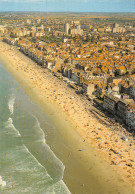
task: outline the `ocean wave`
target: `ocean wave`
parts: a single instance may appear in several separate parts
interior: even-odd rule
[[[34,156],[24,144],[23,145],[24,147],[28,154],[29,153],[30,154],[32,158],[36,161],[39,166],[41,166],[44,170],[45,168]]]
[[[8,104],[9,109],[11,116],[13,114],[14,110],[15,97],[16,96],[12,94],[9,99]]]
[[[6,181],[3,181],[2,177],[0,175],[0,186],[4,187],[5,185],[6,187]]]
[[[21,136],[21,135],[17,129],[15,127],[13,123],[13,121],[11,117],[9,117],[8,121],[7,121],[5,126],[6,128],[10,128],[15,132],[17,132],[15,133],[19,136]]]
[[[60,193],[65,194],[71,194],[71,193],[66,185],[62,179],[61,181],[60,181],[53,185],[54,189],[54,193],[57,194],[62,194]]]
[[[36,120],[35,127],[40,130],[41,137],[41,141],[45,150],[45,153],[43,157],[45,157],[46,164],[46,168],[49,174],[55,182],[57,182],[63,179],[65,167],[61,160],[57,157],[46,142],[45,135],[44,131],[43,130],[40,126],[40,124],[36,116],[34,115],[32,115],[35,119]],[[57,171],[56,176],[52,169],[51,170],[49,164],[53,165],[54,167],[55,165],[55,171]]]
[[[44,144],[46,144],[45,134],[41,127],[40,128],[40,124],[36,116],[35,115],[31,115],[35,118],[36,122],[35,127],[39,128],[42,135],[41,134],[42,139],[41,139]]]

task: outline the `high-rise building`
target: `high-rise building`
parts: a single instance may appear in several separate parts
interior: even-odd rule
[[[80,23],[76,23],[79,25],[75,25],[75,23],[71,22],[74,24],[70,26],[69,22],[68,24],[67,22],[64,26],[64,29],[65,33],[73,35],[83,35],[83,29],[81,29],[81,27]]]
[[[64,27],[64,29],[65,33],[69,34],[70,24],[68,23],[66,23]]]
[[[116,23],[112,26],[115,28],[119,28],[119,24]]]
[[[80,25],[76,26],[78,27],[73,28],[70,30],[70,34],[75,35],[83,35],[83,28],[82,30]]]
[[[119,24],[114,24],[113,27],[112,32],[115,33],[124,33],[125,32],[125,28],[124,27],[120,27]]]

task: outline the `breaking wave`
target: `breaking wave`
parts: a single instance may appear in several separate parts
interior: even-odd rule
[[[9,99],[8,104],[9,109],[11,116],[13,114],[14,110],[15,96],[16,95],[11,95]]]
[[[4,187],[5,185],[6,187],[6,181],[3,181],[2,177],[0,175],[0,186]]]
[[[11,117],[9,117],[8,121],[6,123],[5,127],[8,128],[9,128],[15,132],[16,132],[17,136],[21,136],[21,135],[17,129],[15,127],[13,123],[13,121]]]
[[[45,162],[46,160],[46,165],[45,165],[47,170],[49,174],[55,182],[57,182],[63,179],[65,167],[61,160],[58,158],[56,156],[47,143],[46,144],[45,134],[43,130],[40,126],[40,124],[36,116],[33,115],[33,116],[35,119],[36,120],[35,127],[40,130],[40,135],[41,139],[40,140],[42,144],[42,146],[44,149],[44,157],[43,155]],[[50,167],[50,165],[56,166],[55,167],[54,173],[53,171]]]

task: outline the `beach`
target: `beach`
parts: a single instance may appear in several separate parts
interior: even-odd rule
[[[53,120],[53,121],[57,126],[57,121],[55,118],[56,114],[64,117],[69,122],[71,122],[79,136],[82,142],[78,148],[74,145],[73,150],[74,148],[79,156],[82,152],[80,162],[83,166],[84,160],[89,160],[89,146],[95,150],[95,155],[99,156],[105,160],[111,168],[119,174],[125,182],[131,186],[135,192],[135,140],[131,134],[118,125],[114,125],[108,126],[103,123],[96,114],[92,113],[93,108],[91,104],[83,97],[77,95],[73,89],[68,87],[65,83],[55,77],[46,69],[42,68],[33,62],[32,60],[25,56],[15,48],[0,41],[0,50],[1,60],[7,61],[5,66],[16,78],[22,84],[27,85],[27,91],[30,97],[36,100],[36,97],[38,94],[39,98],[38,102],[44,110],[43,100],[49,103],[52,103],[53,108],[54,103],[57,107],[55,112],[53,112],[54,109],[49,106],[46,112],[50,111],[50,116]],[[62,130],[60,132],[63,137],[70,136],[66,130],[66,136]],[[123,141],[122,138],[124,136],[128,137],[128,141]],[[71,156],[69,151],[69,161]],[[85,183],[81,186],[85,188]],[[65,178],[68,183],[67,178]],[[35,92],[35,96],[33,95]],[[107,174],[107,170],[105,173]]]

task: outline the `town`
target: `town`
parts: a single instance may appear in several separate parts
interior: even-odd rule
[[[15,47],[34,61],[42,68],[47,68],[52,74],[65,82],[68,86],[73,88],[78,95],[85,95],[89,101],[96,103],[127,126],[129,131],[134,132],[135,130],[135,14],[125,14],[121,16],[121,14],[89,14],[85,13],[75,14],[72,13],[68,14],[64,13],[58,14],[44,14],[40,13],[36,14],[22,13],[23,14],[15,13],[0,13],[0,40],[12,45],[12,50]]]

